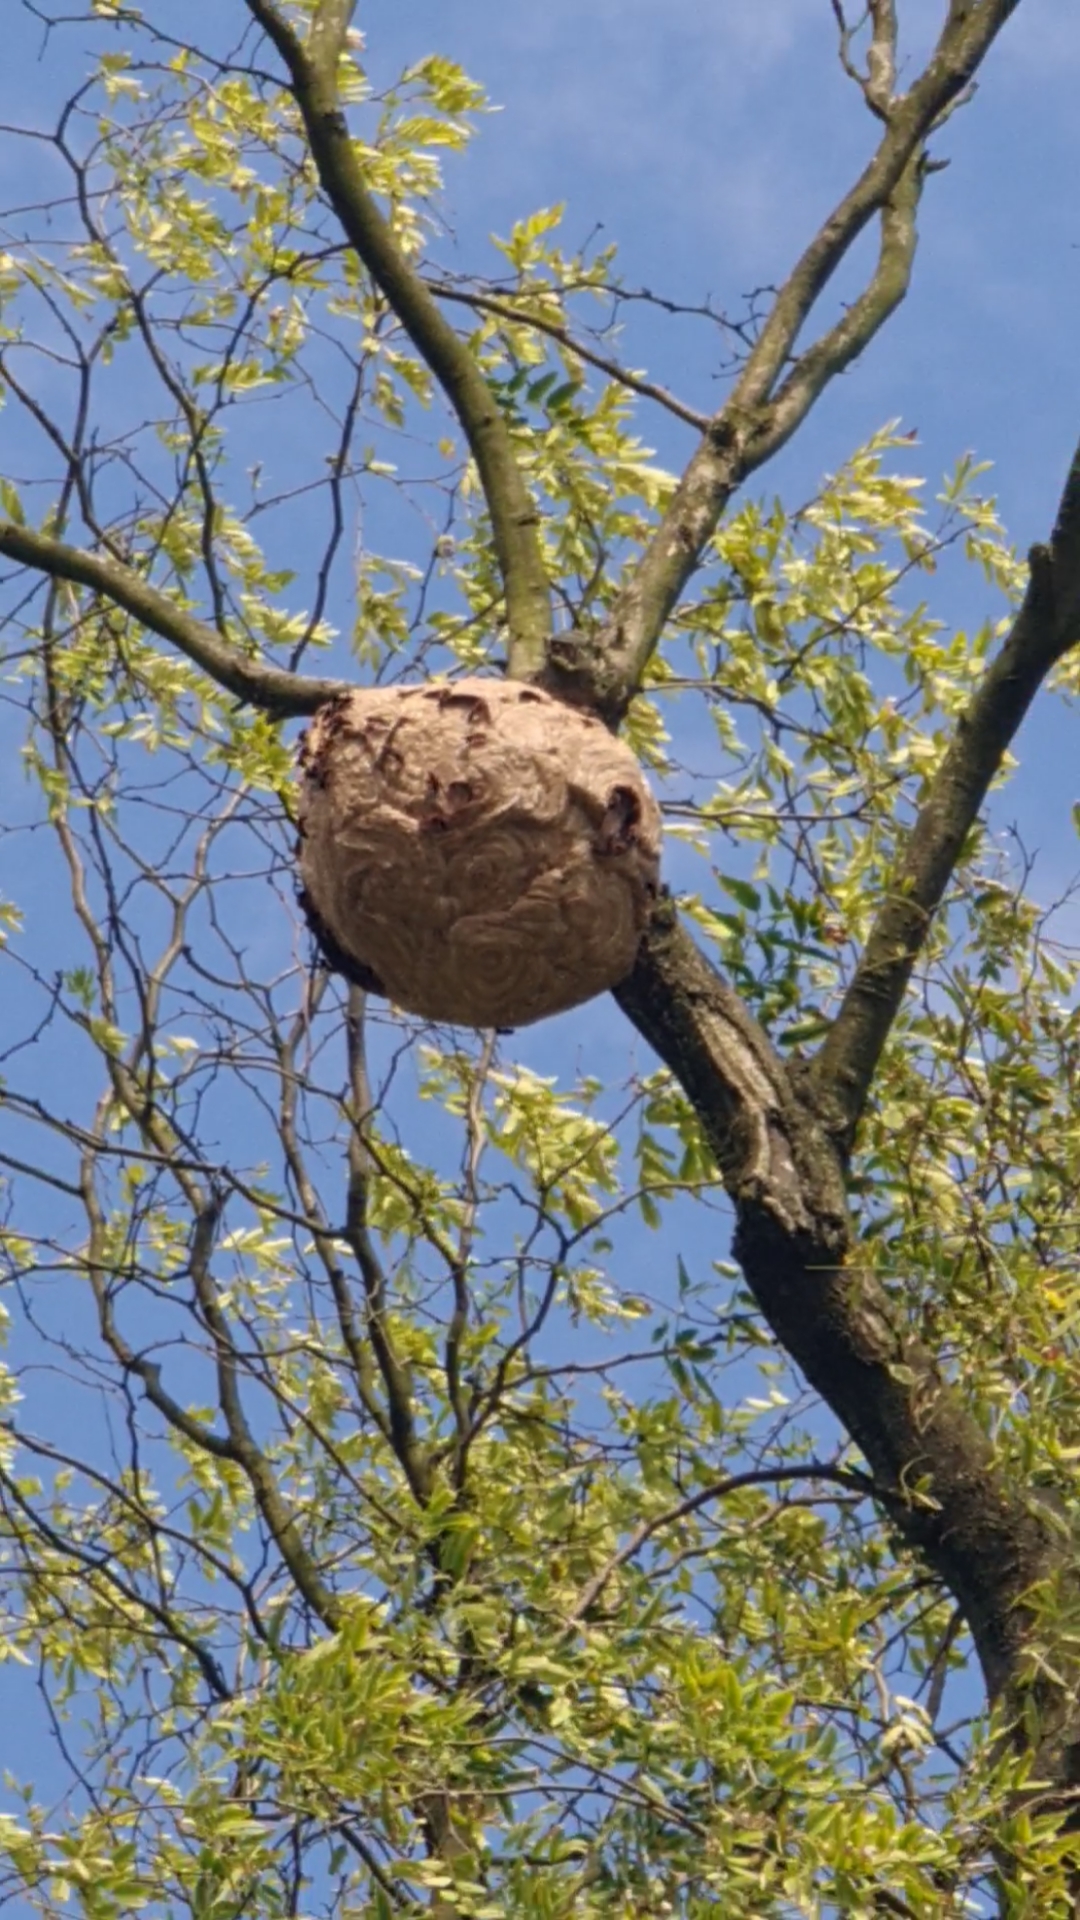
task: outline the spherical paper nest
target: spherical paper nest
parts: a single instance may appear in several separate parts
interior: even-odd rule
[[[301,744],[300,848],[301,903],[322,950],[334,968],[425,1018],[481,1026],[517,1027],[586,1001],[629,973],[659,880],[659,811],[632,753],[598,721],[521,682],[472,678],[451,683],[357,690],[321,707]]]

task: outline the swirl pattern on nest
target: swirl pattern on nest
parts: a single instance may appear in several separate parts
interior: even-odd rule
[[[658,883],[661,817],[635,757],[595,718],[572,709],[536,688],[510,681],[469,678],[462,681],[354,691],[322,707],[300,743],[300,900],[330,965],[426,1018],[484,1027],[523,1025],[589,1000],[629,973]]]

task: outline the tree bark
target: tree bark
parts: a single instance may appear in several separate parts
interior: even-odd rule
[[[912,1336],[873,1273],[860,1263],[846,1202],[846,1155],[818,1116],[810,1075],[791,1073],[736,996],[680,927],[670,903],[660,904],[631,976],[616,991],[617,1002],[682,1085],[702,1125],[736,1213],[734,1252],[757,1304],[779,1342],[864,1454],[878,1500],[904,1545],[926,1561],[956,1600],[972,1632],[988,1695],[1024,1744],[1034,1744],[1038,1775],[1068,1797],[1080,1778],[1080,1661],[1056,1648],[1048,1670],[1031,1660],[1040,1609],[1032,1589],[1072,1573],[1068,1543],[1058,1520],[1026,1495],[997,1465],[990,1442],[929,1350]]]

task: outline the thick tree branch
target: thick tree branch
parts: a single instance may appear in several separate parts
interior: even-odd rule
[[[863,1452],[882,1502],[907,1544],[923,1556],[956,1600],[972,1631],[991,1701],[1000,1703],[1034,1756],[1034,1771],[1062,1807],[1080,1777],[1079,1673],[1060,1648],[1055,1663],[1037,1660],[1039,1584],[1073,1577],[1055,1522],[1002,1471],[988,1439],[931,1353],[909,1334],[905,1321],[853,1245],[844,1188],[851,1137],[919,950],[992,779],[1038,687],[1055,663],[1080,640],[1080,448],[1068,475],[1049,547],[1033,549],[1028,593],[1004,645],[970,702],[919,814],[902,862],[832,1031],[813,1066],[796,1079],[772,1049],[767,1038],[666,908],[658,911],[633,973],[615,995],[635,1025],[676,1074],[703,1124],[736,1210],[735,1251],[752,1292],[776,1337]]]
[[[870,0],[865,13],[854,28],[847,21],[842,0],[830,0],[838,26],[840,60],[845,73],[858,85],[870,109],[881,119],[887,119],[892,102],[895,81],[898,28],[895,0]],[[855,36],[869,17],[871,23],[871,40],[867,51],[865,72],[858,70],[852,51]]]
[[[821,1129],[787,1068],[740,1001],[690,939],[666,902],[658,909],[632,975],[615,991],[621,1008],[677,1077],[694,1106],[736,1209],[735,1252],[758,1305],[780,1343],[835,1414],[867,1460],[877,1497],[909,1547],[921,1554],[957,1600],[973,1633],[990,1698],[1018,1714],[1033,1621],[1031,1590],[1060,1565],[1060,1542],[1048,1517],[1024,1499],[996,1464],[990,1442],[928,1350],[915,1338],[851,1240],[843,1157]],[[1038,1748],[1048,1777],[1060,1778],[1064,1751],[1074,1738],[1073,1676],[1046,1674],[1027,1696],[1042,1717]]]
[[[269,0],[245,0],[251,14],[271,39],[287,68],[321,182],[348,239],[443,390],[461,424],[478,471],[490,517],[496,554],[506,595],[510,671],[518,678],[536,677],[543,668],[551,625],[550,591],[538,532],[538,517],[514,451],[509,430],[491,390],[470,349],[448,323],[421,278],[403,254],[364,179],[363,168],[339,103],[338,64],[354,7],[348,0],[321,0],[305,46]]]
[[[871,42],[867,55],[867,78],[864,90],[866,99],[873,110],[884,117],[888,112],[892,101],[895,82],[898,29],[895,0],[870,0],[868,9],[872,24]]]
[[[1080,639],[1080,450],[1078,446],[1064,489],[1049,546],[1032,548],[1028,591],[1006,640],[973,695],[931,784],[834,1024],[815,1059],[813,1077],[819,1111],[845,1150],[849,1148],[880,1058],[912,972],[968,834],[1008,748],[1046,674]]]
[[[51,578],[66,580],[93,590],[173,645],[220,686],[244,702],[278,718],[311,715],[330,698],[347,689],[348,683],[337,680],[306,678],[251,658],[223,639],[217,629],[188,612],[121,561],[95,555],[13,522],[0,521],[0,554]]]
[[[767,423],[755,434],[751,451],[751,470],[763,464],[792,436],[829,382],[844,370],[870,343],[907,294],[917,243],[916,215],[926,169],[921,147],[905,168],[881,212],[878,262],[871,281],[834,326],[799,356],[791,372],[777,390],[768,409]]]
[[[789,438],[829,381],[868,345],[906,293],[915,243],[914,221],[926,139],[961,94],[1019,0],[958,0],[950,12],[930,61],[912,88],[880,111],[885,126],[877,150],[856,183],[823,224],[779,292],[757,342],[728,400],[711,421],[652,540],[598,636],[576,635],[553,643],[549,686],[566,697],[595,707],[617,725],[635,692],[662,631],[736,488]],[[791,362],[795,344],[818,299],[860,234],[876,216],[882,221],[878,263],[865,291],[841,320]],[[882,16],[874,33],[879,52],[887,51],[888,21]]]

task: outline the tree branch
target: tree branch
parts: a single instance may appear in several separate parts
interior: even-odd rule
[[[915,243],[914,216],[921,181],[925,140],[960,95],[1019,0],[958,0],[950,11],[932,57],[914,86],[880,113],[885,125],[878,148],[857,182],[822,225],[776,297],[766,323],[729,398],[710,423],[652,539],[597,636],[573,635],[553,641],[548,686],[568,699],[594,706],[615,726],[627,710],[664,627],[736,488],[786,441],[831,379],[867,346],[906,292]],[[882,231],[879,259],[868,287],[845,316],[795,359],[779,387],[797,340],[816,303],[861,232],[879,215]],[[888,52],[888,11],[879,7],[874,23],[878,53]]]
[[[436,296],[506,319],[513,324],[533,329],[555,340],[575,356],[604,373],[613,381],[663,406],[679,419],[703,431],[709,425],[709,416],[687,405],[666,389],[627,369],[614,360],[585,345],[561,322],[518,306],[500,297],[453,287],[442,281],[429,280],[425,283]]]
[[[887,120],[892,103],[896,71],[897,25],[895,0],[869,0],[866,11],[854,28],[848,24],[841,0],[830,0],[838,27],[840,61],[844,71],[859,87],[869,108],[879,119]],[[852,55],[853,39],[868,17],[871,23],[871,40],[867,52],[865,73],[859,70]]]
[[[849,1150],[874,1074],[912,972],[968,834],[1007,751],[1039,687],[1053,666],[1080,640],[1080,450],[1078,446],[1062,495],[1050,545],[1032,548],[1028,589],[1008,636],[957,723],[951,743],[930,786],[838,1014],[813,1064],[813,1081],[820,1114],[845,1150]]]
[[[363,1016],[365,1002],[362,990],[353,985],[349,991],[346,1032],[350,1096],[348,1118],[346,1219],[341,1235],[352,1251],[361,1275],[367,1306],[367,1330],[382,1380],[386,1404],[386,1427],[391,1444],[417,1503],[424,1506],[431,1499],[434,1482],[432,1461],[417,1432],[412,1385],[408,1366],[400,1356],[392,1333],[388,1311],[386,1278],[369,1229],[369,1201],[373,1158],[364,1134],[376,1110],[368,1082]]]
[[[251,658],[222,638],[217,629],[182,608],[129,567],[112,558],[104,558],[13,522],[0,521],[0,554],[45,575],[88,587],[172,644],[219,685],[245,702],[279,719],[313,714],[322,703],[348,689],[348,683],[337,680],[306,678]]]
[[[338,64],[354,7],[350,0],[320,0],[306,46],[269,0],[245,0],[251,14],[272,41],[288,69],[293,95],[302,116],[319,178],[348,239],[454,408],[476,464],[491,520],[495,550],[506,595],[510,671],[516,678],[535,678],[543,668],[551,622],[550,590],[538,532],[538,517],[516,457],[506,421],[469,347],[446,321],[422,279],[404,256],[365,182],[362,165],[339,102]]]
[[[225,1702],[234,1696],[220,1663],[199,1637],[186,1627],[173,1610],[123,1576],[117,1556],[97,1553],[58,1529],[33,1505],[26,1488],[0,1467],[0,1487],[13,1509],[22,1515],[28,1527],[48,1547],[59,1566],[69,1568],[68,1578],[86,1578],[93,1594],[98,1582],[115,1592],[127,1627],[149,1641],[148,1621],[152,1621],[162,1635],[190,1654],[202,1673],[212,1700]],[[13,1435],[16,1430],[5,1419],[2,1430]],[[57,1571],[57,1586],[62,1584],[64,1575]],[[37,1579],[42,1580],[42,1571],[37,1569]]]
[[[851,1239],[843,1158],[818,1124],[795,1080],[742,1003],[679,925],[670,903],[659,905],[631,976],[615,991],[619,1005],[683,1086],[702,1124],[737,1214],[734,1252],[759,1307],[781,1346],[832,1410],[868,1463],[877,1497],[909,1548],[923,1556],[960,1605],[974,1637],[990,1699],[1019,1711],[1034,1616],[1032,1590],[1060,1566],[1060,1544],[1049,1523],[996,1464],[991,1443],[925,1346],[913,1336],[869,1265],[861,1265]],[[1075,1675],[1048,1672],[1033,1682],[1028,1699],[1040,1715],[1040,1760],[1050,1771],[1073,1726]]]
[[[840,320],[800,356],[791,372],[775,394],[769,408],[767,424],[755,435],[752,450],[752,468],[763,464],[793,435],[827,384],[863,352],[903,300],[908,290],[917,242],[916,214],[925,175],[925,161],[921,147],[912,157],[882,209],[878,262],[872,280]]]
[[[866,225],[888,202],[905,169],[954,100],[961,94],[1020,0],[960,0],[950,11],[933,53],[921,76],[907,93],[893,100],[879,147],[860,178],[820,228],[779,293],[732,398],[739,409],[758,407],[768,398],[817,299]]]
[[[864,92],[871,109],[883,117],[887,116],[892,103],[896,74],[896,60],[898,29],[895,0],[869,0],[869,10],[872,26],[871,43],[867,53],[867,76]]]
[[[873,1483],[856,1471],[817,1461],[766,1469],[754,1469],[727,1475],[697,1490],[671,1507],[641,1522],[585,1585],[567,1616],[568,1624],[574,1625],[587,1617],[615,1573],[635,1557],[657,1533],[699,1512],[703,1507],[747,1488],[779,1487],[794,1483],[825,1483],[839,1486],[863,1499],[873,1497]]]

